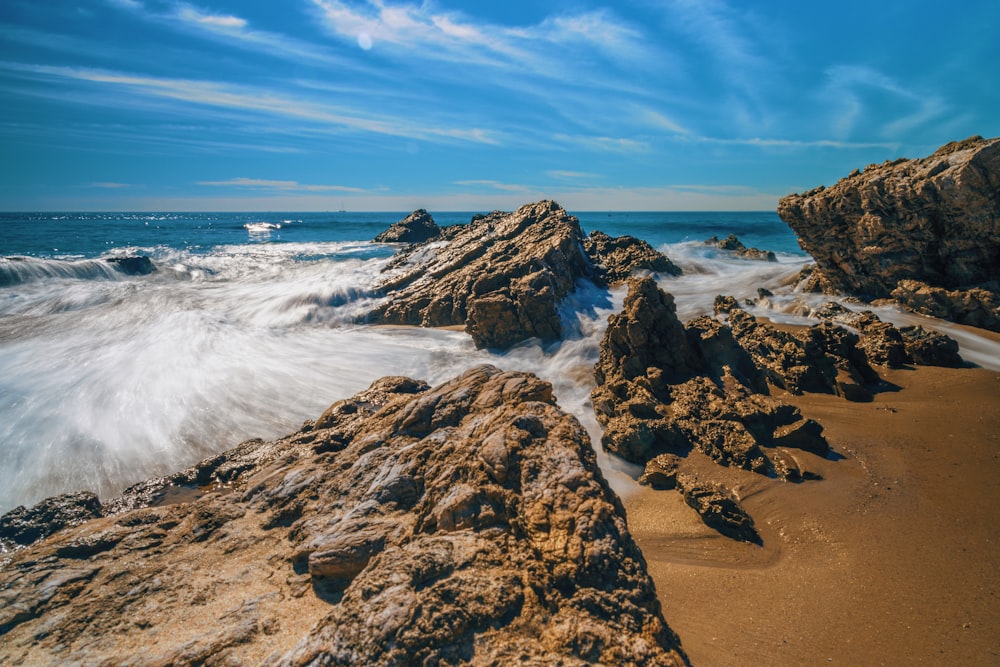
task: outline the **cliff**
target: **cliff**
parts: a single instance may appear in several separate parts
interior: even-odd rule
[[[943,146],[931,156],[916,160],[899,159],[857,171],[828,188],[820,187],[805,193],[790,195],[779,201],[778,214],[798,234],[802,248],[816,260],[815,283],[819,289],[872,299],[892,297],[921,312],[1000,332],[1000,140],[975,137]]]

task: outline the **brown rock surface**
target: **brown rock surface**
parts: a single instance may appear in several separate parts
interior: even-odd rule
[[[583,241],[585,250],[602,271],[604,279],[609,283],[614,284],[622,282],[637,271],[644,271],[662,273],[669,275],[681,275],[681,270],[667,256],[653,248],[647,242],[628,235],[616,237],[612,237],[602,232],[595,230]]]
[[[250,442],[181,474],[199,484],[185,500],[180,487],[168,480],[135,487],[115,514],[67,528],[14,554],[0,569],[0,664],[226,665],[231,664],[550,664],[683,665],[685,660],[665,623],[642,557],[627,531],[622,507],[603,479],[583,427],[555,406],[551,386],[530,375],[480,366],[434,389],[405,378],[385,378],[351,399],[334,404],[320,419],[281,441]],[[162,504],[141,507],[151,497]]]
[[[454,230],[447,243],[431,243],[412,248],[387,267],[388,275],[383,285],[389,296],[388,301],[369,316],[371,322],[435,327],[463,325],[478,347],[507,348],[531,337],[554,341],[563,335],[558,303],[573,290],[578,279],[599,280],[599,273],[581,245],[583,236],[578,221],[553,202],[544,201],[524,206],[511,214],[495,213],[479,218]]]
[[[894,297],[920,311],[1000,332],[1000,207],[1000,140],[977,137],[945,145],[929,157],[913,160],[900,159],[857,171],[833,186],[787,196],[779,202],[778,212],[799,237],[801,246],[817,261],[816,281],[827,290],[874,298]],[[914,280],[950,293],[945,301],[919,293],[920,289],[897,289],[905,280]]]
[[[774,464],[761,448],[772,446],[777,429],[804,421],[798,411],[760,392],[767,391],[762,372],[733,336],[733,329],[711,318],[697,318],[686,329],[677,319],[672,297],[659,289],[651,278],[631,278],[622,313],[610,317],[595,371],[596,387],[591,396],[598,421],[606,428],[601,441],[606,449],[640,465],[662,454],[685,455],[694,448],[718,463],[773,475]],[[823,439],[817,432],[807,446],[816,450]],[[798,446],[799,440],[789,439],[788,446]]]
[[[676,275],[681,272],[667,257],[639,239],[626,236],[613,238],[598,231],[585,238],[577,219],[549,200],[523,206],[512,214],[500,211],[474,216],[469,224],[444,227],[438,236],[400,251],[385,268],[386,277],[380,287],[389,298],[366,317],[368,322],[432,327],[463,326],[478,347],[505,349],[533,337],[552,342],[564,336],[559,304],[583,279],[599,284],[619,282],[635,271],[651,271]]]
[[[403,219],[393,224],[386,230],[375,237],[373,242],[386,243],[400,242],[405,243],[419,243],[436,237],[442,232],[431,216],[425,209],[418,209]]]
[[[737,256],[749,259],[772,262],[776,262],[777,258],[773,251],[768,251],[755,248],[748,248],[741,242],[735,234],[731,234],[725,238],[721,240],[714,236],[706,240],[705,243],[734,253]]]

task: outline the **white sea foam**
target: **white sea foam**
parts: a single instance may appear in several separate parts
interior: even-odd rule
[[[160,270],[150,275],[102,277],[51,275],[0,291],[0,512],[59,493],[87,488],[109,498],[133,482],[180,469],[251,437],[277,438],[320,414],[330,403],[358,392],[383,375],[408,375],[437,384],[480,362],[534,373],[553,384],[560,405],[577,416],[598,444],[602,435],[590,404],[594,367],[608,315],[621,309],[625,289],[603,290],[583,283],[562,309],[566,341],[546,348],[531,342],[499,355],[476,349],[464,332],[360,325],[354,322],[379,297],[373,289],[386,262],[378,247],[363,242],[216,246],[211,252],[169,250],[165,248],[126,248],[117,252],[150,255]],[[658,284],[675,295],[682,320],[711,312],[716,293],[755,298],[757,286],[774,290],[772,317],[795,317],[796,303],[829,298],[793,293],[794,279],[805,258],[780,254],[777,264],[739,259],[701,244],[682,244],[664,248],[686,271],[683,277],[661,277]],[[946,331],[961,341],[963,355],[977,363],[1000,359],[998,347],[962,330]],[[599,461],[616,491],[627,492],[638,469],[605,454],[597,443]]]

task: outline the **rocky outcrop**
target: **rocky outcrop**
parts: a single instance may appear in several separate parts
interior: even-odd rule
[[[805,421],[797,409],[767,396],[766,377],[734,337],[732,329],[713,318],[703,317],[692,321],[686,328],[677,319],[672,297],[658,288],[652,279],[631,278],[622,313],[611,316],[595,370],[596,387],[591,396],[598,420],[605,428],[601,443],[606,449],[630,461],[643,464],[661,454],[685,455],[694,448],[721,465],[733,466],[765,474],[775,474],[775,467],[763,448],[773,446],[778,429]],[[825,453],[827,444],[818,432],[807,447]]]
[[[439,236],[441,230],[432,217],[425,209],[418,209],[403,219],[395,223],[374,238],[372,242],[385,243],[419,243]]]
[[[431,243],[411,248],[390,265],[382,287],[388,296],[388,300],[368,317],[370,322],[436,327],[463,325],[478,347],[508,348],[533,336],[548,341],[559,339],[563,331],[557,304],[574,289],[577,279],[599,280],[597,271],[581,244],[582,234],[578,221],[553,202],[546,201],[524,206],[512,214],[491,214],[459,228],[447,243]]]
[[[89,492],[79,492],[46,499],[29,509],[22,506],[17,507],[0,517],[0,551],[34,543],[66,527],[79,524],[102,515],[102,506],[97,496]]]
[[[731,234],[725,238],[721,240],[714,236],[705,241],[706,244],[725,250],[732,252],[737,256],[749,259],[772,262],[777,262],[776,254],[772,251],[761,250],[757,248],[748,248],[741,242],[735,234]]]
[[[676,475],[676,484],[687,504],[698,512],[705,524],[732,539],[758,544],[763,544],[753,521],[733,494],[721,485],[710,482],[704,482],[689,474],[680,473]]]
[[[437,237],[401,250],[387,266],[380,288],[387,299],[364,319],[369,322],[434,327],[463,326],[478,347],[506,349],[533,337],[549,343],[562,338],[564,331],[558,305],[582,280],[600,284],[619,282],[635,271],[660,272],[676,276],[680,271],[667,257],[640,240],[626,236],[613,238],[598,231],[585,238],[577,220],[551,200],[526,205],[511,214],[500,211],[474,216],[469,224],[445,227]]]
[[[925,329],[919,326],[908,326],[897,329],[894,325],[883,321],[870,310],[855,312],[836,302],[831,302],[812,312],[813,316],[855,328],[861,335],[856,347],[863,352],[867,361],[874,364],[897,368],[907,364],[943,366],[956,368],[965,365],[960,355],[958,343],[947,335]]]
[[[664,620],[641,554],[629,535],[621,505],[602,478],[583,427],[554,404],[551,386],[529,374],[479,367],[435,388],[404,378],[384,378],[279,442],[252,441],[174,477],[135,487],[112,515],[67,528],[14,554],[0,570],[0,640],[9,662],[143,665],[306,664],[551,664],[682,665],[686,662]]]
[[[799,236],[801,247],[816,259],[815,283],[826,290],[857,295],[867,298],[893,298],[919,311],[960,322],[1000,331],[1000,185],[1000,139],[973,138],[947,144],[925,159],[891,161],[856,171],[830,188],[821,187],[805,193],[787,196],[779,202],[778,213]],[[926,288],[903,283],[911,280],[924,284]]]
[[[653,248],[647,242],[628,235],[612,237],[595,229],[583,242],[585,250],[602,272],[603,278],[609,283],[614,284],[621,283],[637,271],[652,272],[676,276],[683,272],[667,256]]]

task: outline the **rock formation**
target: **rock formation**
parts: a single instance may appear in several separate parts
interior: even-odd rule
[[[825,456],[828,447],[818,423],[803,418],[798,409],[767,396],[766,374],[734,335],[736,330],[709,316],[695,319],[684,327],[677,318],[672,298],[648,278],[631,278],[622,313],[611,316],[594,373],[597,385],[591,396],[598,421],[605,427],[601,444],[608,450],[632,462],[648,465],[641,481],[666,489],[678,484],[677,459],[695,450],[720,464],[800,481],[802,471],[788,466],[780,456],[769,455],[764,448],[796,447]],[[681,489],[690,505],[698,510],[707,524],[735,538],[758,541],[751,522],[746,530],[737,518],[726,519],[736,501],[722,487],[703,488],[693,482]],[[733,304],[729,315],[745,313]]]
[[[533,337],[548,341],[560,340],[564,332],[558,306],[581,279],[601,283],[609,279],[615,281],[633,269],[676,271],[667,258],[636,238],[613,239],[602,234],[586,242],[577,219],[569,215],[555,202],[544,201],[524,206],[514,213],[495,212],[474,217],[470,224],[453,226],[431,241],[403,249],[386,268],[386,277],[380,287],[387,295],[387,300],[367,317],[368,322],[434,327],[463,325],[477,346],[504,349]]]
[[[813,316],[858,329],[860,336],[857,345],[869,363],[897,368],[906,364],[944,366],[957,368],[965,364],[959,353],[958,343],[949,336],[917,326],[908,326],[897,329],[894,325],[883,321],[869,309],[858,313],[835,302],[831,302],[812,312]]]
[[[386,230],[375,237],[372,242],[385,243],[419,243],[436,237],[441,233],[441,229],[435,222],[430,214],[424,209],[418,209],[403,219],[393,224]]]
[[[775,252],[762,250],[755,248],[748,248],[741,242],[735,234],[731,234],[725,238],[721,240],[714,236],[705,241],[706,244],[725,250],[732,252],[737,256],[749,259],[772,262],[777,262]]]
[[[554,404],[551,386],[526,373],[508,373],[484,365],[434,388],[408,378],[384,378],[353,398],[339,402],[295,434],[275,442],[252,441],[172,477],[142,484],[102,508],[106,516],[64,529],[13,554],[0,570],[0,642],[10,664],[222,665],[235,664],[549,664],[682,665],[687,663],[663,617],[642,557],[627,530],[622,507],[601,476],[584,428]]]
[[[778,213],[799,236],[801,246],[817,261],[814,283],[823,290],[852,294],[871,299],[892,297],[921,312],[1000,332],[1000,140],[975,137],[946,145],[925,159],[891,161],[856,171],[830,188],[820,187],[800,195],[789,195],[779,202]]]
[[[156,271],[156,267],[149,256],[128,256],[108,258],[106,261],[114,265],[117,270],[128,275],[147,275]]]
[[[681,275],[681,270],[667,256],[653,248],[647,242],[628,235],[612,237],[600,231],[595,230],[583,241],[585,250],[602,271],[604,279],[611,284],[621,283],[634,273],[638,271],[654,272],[670,275]]]

